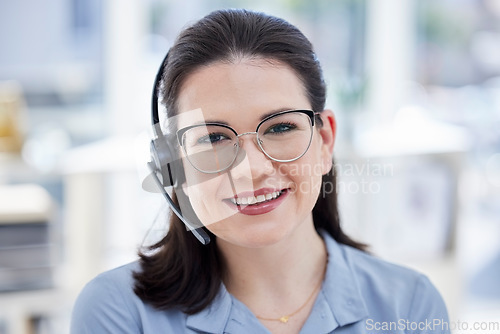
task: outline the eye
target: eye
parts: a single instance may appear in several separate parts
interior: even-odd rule
[[[220,133],[211,133],[201,137],[197,140],[197,144],[212,144],[210,145],[222,143],[227,140],[232,140],[226,134]]]
[[[283,123],[278,123],[271,126],[267,128],[264,134],[282,134],[296,129],[297,128],[295,124],[287,122],[281,122]]]

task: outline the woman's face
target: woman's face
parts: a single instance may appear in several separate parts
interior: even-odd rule
[[[275,243],[294,233],[298,233],[308,224],[312,224],[312,210],[320,192],[322,175],[330,170],[334,136],[334,120],[331,112],[323,112],[322,117],[325,124],[322,128],[315,126],[310,147],[302,157],[293,162],[281,163],[270,160],[259,148],[254,133],[240,137],[240,151],[236,162],[230,169],[214,174],[206,174],[195,169],[184,156],[183,161],[187,181],[183,188],[201,222],[220,239],[230,243],[246,247],[261,247]],[[181,88],[178,100],[179,113],[177,122],[179,128],[201,123],[214,122],[227,124],[239,134],[255,131],[256,127],[265,116],[279,111],[311,108],[302,83],[293,70],[281,63],[267,59],[244,59],[236,63],[217,62],[199,69],[187,77]],[[235,201],[246,203],[258,203],[236,205]]]

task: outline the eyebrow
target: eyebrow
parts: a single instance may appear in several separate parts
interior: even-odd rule
[[[260,121],[261,121],[268,117],[278,113],[291,110],[295,110],[296,109],[292,108],[284,107],[286,108],[281,108],[275,109],[261,116]],[[208,119],[203,122],[196,123],[199,124],[214,123],[230,126],[230,124],[226,121],[222,120],[212,119],[213,120]]]

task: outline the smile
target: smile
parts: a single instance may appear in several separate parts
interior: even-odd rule
[[[232,198],[229,198],[224,201],[228,206],[242,214],[247,215],[261,215],[272,211],[280,206],[285,200],[289,194],[289,189],[276,190],[270,189],[259,189],[253,195],[249,192],[242,193]]]
[[[279,197],[283,193],[283,189],[282,191],[275,191],[271,193],[263,194],[256,196],[231,198],[230,200],[233,204],[238,205],[254,205],[273,200]]]

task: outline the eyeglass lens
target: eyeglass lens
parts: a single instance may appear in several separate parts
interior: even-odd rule
[[[261,149],[270,159],[281,162],[293,161],[301,157],[308,150],[312,137],[312,126],[310,117],[306,114],[301,112],[288,112],[290,113],[279,114],[266,120],[260,124],[257,130],[257,143]],[[231,128],[220,125],[207,125],[195,126],[183,133],[182,140],[182,145],[189,162],[198,170],[209,173],[222,171],[230,167],[236,159],[239,149],[239,137]]]

